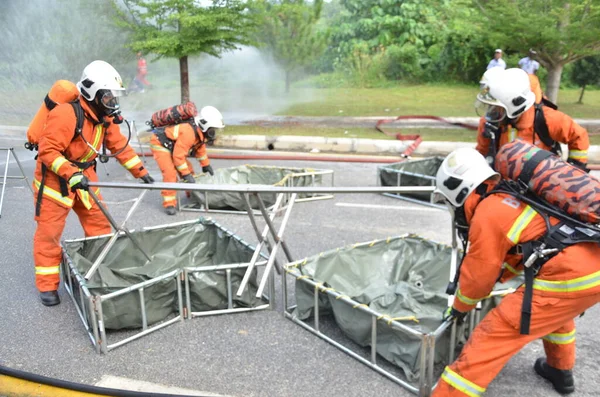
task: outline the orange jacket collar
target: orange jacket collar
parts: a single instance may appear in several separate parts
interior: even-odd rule
[[[100,123],[95,113],[90,106],[86,100],[81,96],[80,97],[80,103],[87,117],[91,119],[97,123]]]

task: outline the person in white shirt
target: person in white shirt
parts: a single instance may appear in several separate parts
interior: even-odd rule
[[[496,49],[495,52],[494,57],[489,63],[486,69],[488,70],[495,67],[499,67],[503,69],[506,69],[506,64],[504,60],[502,58],[503,53],[501,49]]]
[[[529,56],[527,57],[522,58],[518,63],[519,67],[525,71],[529,74],[531,74],[535,75],[540,65],[538,62],[533,59],[536,55],[537,54],[534,50],[530,49],[529,52]]]

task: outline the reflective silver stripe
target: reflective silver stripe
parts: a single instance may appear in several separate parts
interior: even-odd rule
[[[456,296],[460,301],[468,305],[474,305],[478,303],[481,299],[473,299],[466,296],[462,294],[461,290],[459,289]]]
[[[123,164],[124,167],[129,170],[141,162],[140,158],[137,156],[134,157]]]
[[[73,205],[73,199],[72,199],[67,196],[68,197],[63,197],[61,193],[45,185],[43,191],[43,195],[53,199],[67,206],[68,207],[72,207]],[[35,187],[39,191],[40,186],[41,184],[38,180],[34,180]]]
[[[183,164],[176,166],[177,170],[181,171],[183,170],[187,170],[188,168],[187,163],[183,163]]]
[[[553,281],[538,279],[534,279],[533,288],[541,291],[558,292],[575,292],[594,288],[600,286],[600,271],[593,273],[586,276],[570,280]]]
[[[168,153],[172,153],[169,150],[161,146],[152,144],[150,146],[151,150],[158,151],[166,152]]]
[[[67,159],[61,156],[59,156],[53,161],[50,167],[51,171],[57,174],[58,174],[58,171],[62,165],[69,162]]]
[[[587,159],[588,155],[588,151],[586,150],[569,150],[569,154],[568,157],[574,159]]]
[[[528,204],[516,220],[506,236],[515,244],[519,244],[521,234],[533,219],[537,213]]]
[[[567,344],[574,343],[576,339],[575,336],[576,331],[575,329],[570,332],[566,333],[555,333],[549,334],[542,339],[546,341],[555,344]]]
[[[60,267],[58,266],[44,267],[40,267],[36,266],[35,269],[35,274],[38,275],[50,275],[59,274],[59,271]]]
[[[486,389],[481,387],[470,381],[462,377],[453,371],[448,367],[446,367],[442,375],[442,379],[451,386],[460,391],[464,393],[470,397],[477,397],[482,396]]]

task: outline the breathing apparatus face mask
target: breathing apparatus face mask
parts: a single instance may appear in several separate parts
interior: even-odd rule
[[[217,129],[213,127],[210,127],[203,133],[205,140],[206,145],[210,146],[214,145],[214,142],[216,138],[217,133]]]
[[[120,91],[106,90],[99,90],[96,95],[96,101],[97,106],[100,110],[102,116],[111,117],[114,124],[119,124],[123,123],[124,119],[121,114],[119,102],[118,97],[122,95]]]
[[[475,109],[478,116],[484,117],[487,122],[494,124],[498,124],[506,118],[506,109],[501,106],[495,105],[491,105],[480,101],[476,101],[475,105]]]

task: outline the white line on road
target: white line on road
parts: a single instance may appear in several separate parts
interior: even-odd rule
[[[218,394],[168,386],[159,384],[136,380],[110,375],[103,375],[100,381],[96,383],[96,386],[101,387],[124,390],[144,392],[163,393],[174,395],[181,394],[181,395],[198,396],[204,396],[225,397],[227,396]]]
[[[425,207],[415,207],[395,206],[383,205],[365,204],[343,203],[336,203],[335,206],[346,207],[361,208],[384,209],[400,210],[411,211],[430,211],[437,212],[442,211],[441,209]]]

